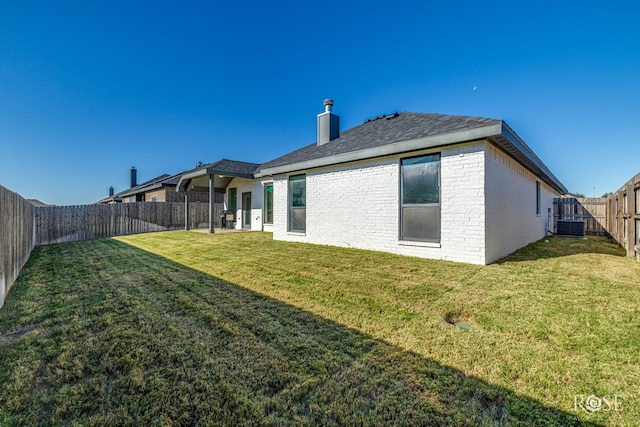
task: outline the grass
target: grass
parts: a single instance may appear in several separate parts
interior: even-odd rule
[[[499,263],[485,267],[397,256],[384,253],[273,241],[267,233],[202,234],[187,232],[165,232],[36,248],[0,315],[0,424],[304,425],[635,425],[640,416],[640,265],[603,238],[580,240],[552,238],[531,245]],[[575,395],[617,396],[618,410],[587,412],[575,406]],[[471,331],[455,327],[455,323],[471,324]]]

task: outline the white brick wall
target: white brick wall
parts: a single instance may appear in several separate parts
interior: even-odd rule
[[[274,203],[273,228],[273,238],[277,240],[288,240],[292,241],[296,239],[287,238],[287,214],[288,205],[287,201],[288,187],[288,176],[273,177],[274,192],[273,195]]]
[[[309,171],[307,175],[307,225],[305,234],[287,232],[287,205],[288,176],[274,178],[274,239],[386,251],[400,254],[480,264],[484,264],[484,143],[477,143],[441,150],[441,244],[433,244],[399,241],[399,192],[400,156],[396,156]],[[425,152],[403,155],[408,157]]]
[[[484,264],[484,231],[485,215],[484,206],[485,202],[484,193],[484,142],[479,144],[458,146],[442,152],[442,176],[441,181],[442,215],[441,219],[442,233],[442,245],[443,259],[478,264]]]
[[[287,233],[287,210],[288,176],[274,177],[274,239],[385,251],[399,254],[477,264],[491,263],[546,235],[548,224],[547,208],[553,208],[553,198],[559,194],[510,157],[489,143],[474,143],[441,150],[441,244],[433,244],[403,241],[399,240],[399,189],[400,159],[426,153],[427,151],[307,171],[307,233]],[[541,199],[540,214],[536,216],[536,180],[541,184]]]
[[[486,263],[491,263],[530,243],[542,238],[546,235],[548,217],[547,212],[548,208],[553,209],[553,198],[560,195],[521,165],[498,149],[489,144],[485,152],[486,210]],[[541,191],[540,215],[536,215],[536,181],[540,181]]]

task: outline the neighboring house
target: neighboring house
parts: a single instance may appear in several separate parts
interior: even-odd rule
[[[385,251],[399,254],[485,265],[495,261],[532,242],[544,237],[551,228],[553,199],[565,193],[566,189],[516,133],[500,120],[486,118],[405,112],[377,118],[340,133],[338,116],[331,112],[333,101],[326,100],[324,113],[318,114],[318,138],[317,142],[251,169],[251,163],[241,172],[234,174],[231,167],[206,168],[182,176],[177,187],[183,190],[196,182],[199,188],[225,189],[227,208],[237,212],[236,228],[273,231],[273,239]]]
[[[179,181],[181,176],[206,167],[208,165],[199,165],[196,168],[173,175],[164,174],[137,185],[137,172],[135,168],[131,168],[130,175],[130,188],[114,194],[112,186],[109,190],[109,197],[101,200],[97,203],[122,203],[145,202],[184,202],[184,196],[176,192],[176,186]],[[201,192],[190,194],[189,199],[190,202],[209,202],[209,194]],[[216,194],[216,203],[223,203],[225,194],[221,193]]]
[[[53,206],[55,205],[50,205],[40,201],[41,200],[35,199],[25,199],[33,205],[37,207],[48,207]]]

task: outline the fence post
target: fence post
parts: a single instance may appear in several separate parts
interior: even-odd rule
[[[189,208],[188,193],[185,189],[184,196],[184,212],[185,230],[189,230]]]

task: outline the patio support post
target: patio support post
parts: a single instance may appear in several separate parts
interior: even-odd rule
[[[188,197],[188,193],[185,189],[185,194],[184,198],[185,202],[185,210],[184,208],[185,214],[185,230],[189,230],[189,206]]]
[[[214,233],[214,203],[215,199],[214,186],[214,174],[209,174],[209,233]]]

